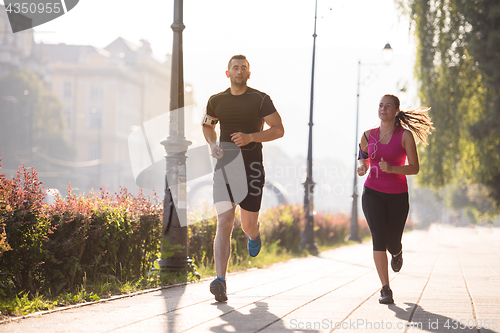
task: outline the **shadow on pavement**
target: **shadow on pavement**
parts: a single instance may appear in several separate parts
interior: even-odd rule
[[[249,314],[243,314],[237,311],[232,307],[224,303],[217,303],[218,309],[224,312],[220,317],[223,320],[227,322],[225,323],[211,328],[211,331],[217,333],[249,331],[259,331],[273,325],[272,330],[274,332],[306,332],[313,333],[319,331],[311,330],[291,330],[285,327],[282,319],[269,311],[268,303],[264,302],[255,302],[255,308],[251,309]]]
[[[166,330],[163,331],[168,332],[176,332],[176,317],[181,316],[177,311],[179,302],[186,289],[186,285],[185,285],[174,288],[163,289],[161,292],[161,297],[165,298],[166,310],[165,316],[167,319]]]
[[[486,323],[478,319],[474,324],[472,319],[460,322],[460,318],[452,318],[426,311],[420,306],[413,303],[405,303],[407,308],[403,309],[394,304],[389,305],[388,308],[394,312],[397,318],[408,321],[413,314],[417,314],[419,318],[424,318],[421,320],[413,320],[406,324],[408,329],[419,329],[430,332],[469,332],[494,333],[496,332],[489,329],[493,325],[499,326],[500,322],[492,323],[491,320]]]

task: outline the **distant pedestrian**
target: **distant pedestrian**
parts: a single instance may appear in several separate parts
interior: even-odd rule
[[[262,155],[262,143],[280,138],[285,134],[281,118],[270,97],[266,94],[247,86],[247,81],[250,77],[250,64],[244,55],[236,55],[230,59],[226,75],[230,80],[230,87],[224,91],[211,96],[207,104],[206,111],[202,126],[204,135],[210,146],[212,154],[217,160],[214,172],[214,201],[218,216],[216,237],[214,243],[214,251],[215,265],[217,275],[210,285],[210,290],[218,302],[227,302],[226,282],[225,278],[231,251],[231,236],[233,229],[236,205],[240,206],[241,223],[243,231],[247,234],[248,241],[247,248],[250,256],[255,257],[260,251],[261,247],[259,215],[265,178]],[[220,144],[217,144],[217,134],[215,128],[218,121],[220,125]],[[264,122],[268,125],[267,129],[263,129]]]
[[[401,111],[398,97],[391,95],[384,95],[380,101],[378,111],[380,126],[364,132],[361,138],[357,172],[359,176],[364,176],[369,170],[362,197],[362,207],[372,235],[374,261],[382,286],[379,302],[383,304],[389,304],[394,303],[392,291],[389,285],[388,262],[386,250],[392,255],[391,266],[395,272],[399,272],[403,263],[401,238],[409,211],[408,187],[406,175],[416,175],[419,171],[419,160],[413,133],[426,145],[427,136],[433,128],[430,117],[424,113],[430,109],[421,107],[411,111]]]

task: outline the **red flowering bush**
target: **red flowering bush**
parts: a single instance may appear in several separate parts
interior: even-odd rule
[[[281,206],[270,209],[263,213],[260,219],[265,237],[269,238],[273,241],[279,240],[280,246],[284,247],[289,251],[296,253],[301,250],[301,246],[302,234],[305,228],[304,210],[302,205],[295,205],[293,206]],[[337,214],[330,214],[318,213],[314,215],[314,237],[317,244],[323,246],[330,246],[343,243],[350,230],[350,216],[341,213]],[[364,237],[370,234],[368,227],[365,220],[359,220],[359,236]]]
[[[315,216],[315,224],[316,228],[315,233],[315,239],[319,245],[335,245],[344,242],[350,232],[351,216],[341,213],[337,214],[319,214]],[[366,220],[358,218],[358,236],[362,238],[371,234],[370,233]]]
[[[50,290],[56,294],[63,290],[73,290],[82,283],[85,275],[88,282],[105,277],[113,277],[124,280],[132,280],[140,278],[148,271],[160,248],[160,241],[162,209],[156,198],[147,197],[141,192],[135,197],[122,188],[120,193],[112,195],[103,191],[98,194],[91,193],[85,196],[72,194],[69,187],[66,199],[58,198],[50,205],[44,203],[45,191],[34,170],[22,166],[13,180],[1,179],[1,197],[2,202],[1,223],[5,224],[6,244],[12,249],[0,255],[0,295],[14,294],[23,291],[35,292],[41,290]]]
[[[0,258],[2,257],[3,253],[12,249],[8,243],[6,239],[6,233],[4,228],[5,226],[4,219],[4,215],[6,211],[7,207],[6,201],[4,197],[4,187],[6,187],[8,183],[4,174],[0,174]],[[0,170],[2,166],[1,159],[0,161]],[[1,153],[0,157],[1,158]]]
[[[2,221],[5,225],[6,239],[11,250],[4,253],[0,260],[0,284],[2,288],[18,290],[28,290],[33,292],[41,287],[41,283],[43,279],[43,271],[42,267],[45,258],[43,244],[46,239],[50,228],[50,224],[42,209],[44,196],[43,189],[36,173],[33,169],[28,170],[23,164],[19,169],[15,178],[11,181],[5,179],[1,180],[2,199],[4,207],[1,214]]]
[[[131,195],[126,189],[122,189],[120,193],[112,195],[102,190],[99,194],[90,193],[85,196],[72,194],[70,188],[65,200],[60,199],[47,208],[51,219],[52,233],[47,242],[47,248],[50,260],[46,264],[46,269],[51,271],[50,285],[54,287],[57,292],[65,287],[73,288],[75,284],[79,285],[85,275],[89,282],[104,276],[118,278],[122,280],[131,280],[140,278],[148,271],[159,250],[159,243],[162,211],[160,206],[141,192],[136,196]]]

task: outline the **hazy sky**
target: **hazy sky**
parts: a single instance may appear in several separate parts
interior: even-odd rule
[[[283,119],[286,132],[285,137],[273,143],[279,146],[290,156],[306,156],[307,147],[311,78],[311,69],[315,0],[255,0],[251,1],[229,0],[185,0],[184,5],[184,69],[185,81],[193,86],[197,108],[203,109],[209,96],[227,88],[229,83],[224,73],[229,58],[235,54],[245,54],[250,62],[252,74],[249,85],[270,95]],[[407,18],[399,15],[392,0],[318,0],[318,18],[317,22],[313,154],[314,158],[333,158],[343,161],[349,168],[354,164],[356,95],[358,59],[366,63],[383,63],[381,49],[389,41],[394,50],[394,59],[390,66],[367,66],[362,68],[362,79],[359,129],[364,130],[378,125],[377,107],[380,96],[385,92],[396,93],[397,84],[406,82],[411,93],[415,88],[411,86],[414,53]],[[121,0],[81,0],[75,8],[60,18],[35,28],[35,41],[49,43],[85,44],[103,48],[120,36],[138,45],[143,38],[149,41],[157,58],[161,61],[172,49],[173,1],[157,0],[127,1]],[[402,99],[403,105],[415,106],[414,92]]]

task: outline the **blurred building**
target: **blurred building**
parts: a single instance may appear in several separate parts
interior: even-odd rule
[[[118,38],[103,49],[88,45],[44,44],[36,45],[48,66],[50,78],[50,88],[60,99],[63,105],[67,135],[76,150],[77,154],[73,164],[78,172],[72,186],[83,192],[91,190],[98,191],[100,187],[110,192],[119,191],[120,187],[125,187],[133,192],[137,189],[131,168],[127,139],[132,130],[149,120],[169,111],[170,79],[170,64],[168,60],[162,63],[153,58],[150,44],[144,40],[138,46],[122,38]]]
[[[34,42],[33,29],[12,33],[11,24],[4,8],[0,8],[0,78],[6,76],[14,69],[31,71],[39,76],[47,88],[57,95],[63,107],[63,115],[66,123],[65,132],[77,156],[57,157],[34,150],[37,158],[45,160],[53,168],[40,172],[40,179],[45,183],[64,174],[71,182],[71,187],[81,192],[96,191],[102,188],[111,192],[119,191],[120,187],[125,187],[134,193],[138,188],[131,166],[128,143],[129,136],[133,130],[139,128],[150,120],[163,115],[163,120],[170,107],[170,76],[171,64],[168,55],[162,63],[153,57],[151,45],[143,39],[140,46],[119,37],[103,49],[88,45],[38,44]],[[193,105],[193,94],[191,86],[186,85],[185,98],[185,105]],[[26,25],[29,19],[21,15],[11,17],[13,24]],[[192,113],[188,112],[186,120],[187,130],[199,130],[198,126],[189,126],[192,122]],[[150,153],[145,149],[140,155],[131,157],[148,159]],[[168,125],[162,131],[161,138],[168,137]],[[13,165],[10,170],[5,170],[14,174],[17,169]],[[161,180],[156,188],[163,188],[164,184]],[[59,188],[60,192],[65,194],[65,188]]]
[[[33,30],[31,29],[15,34],[12,31],[11,25],[4,6],[0,4],[0,77],[3,77],[9,74],[12,69],[29,69],[39,74],[43,72],[42,67],[33,52],[34,43]],[[13,25],[18,24],[26,24],[25,21],[30,19],[22,15],[13,13],[12,15]]]

